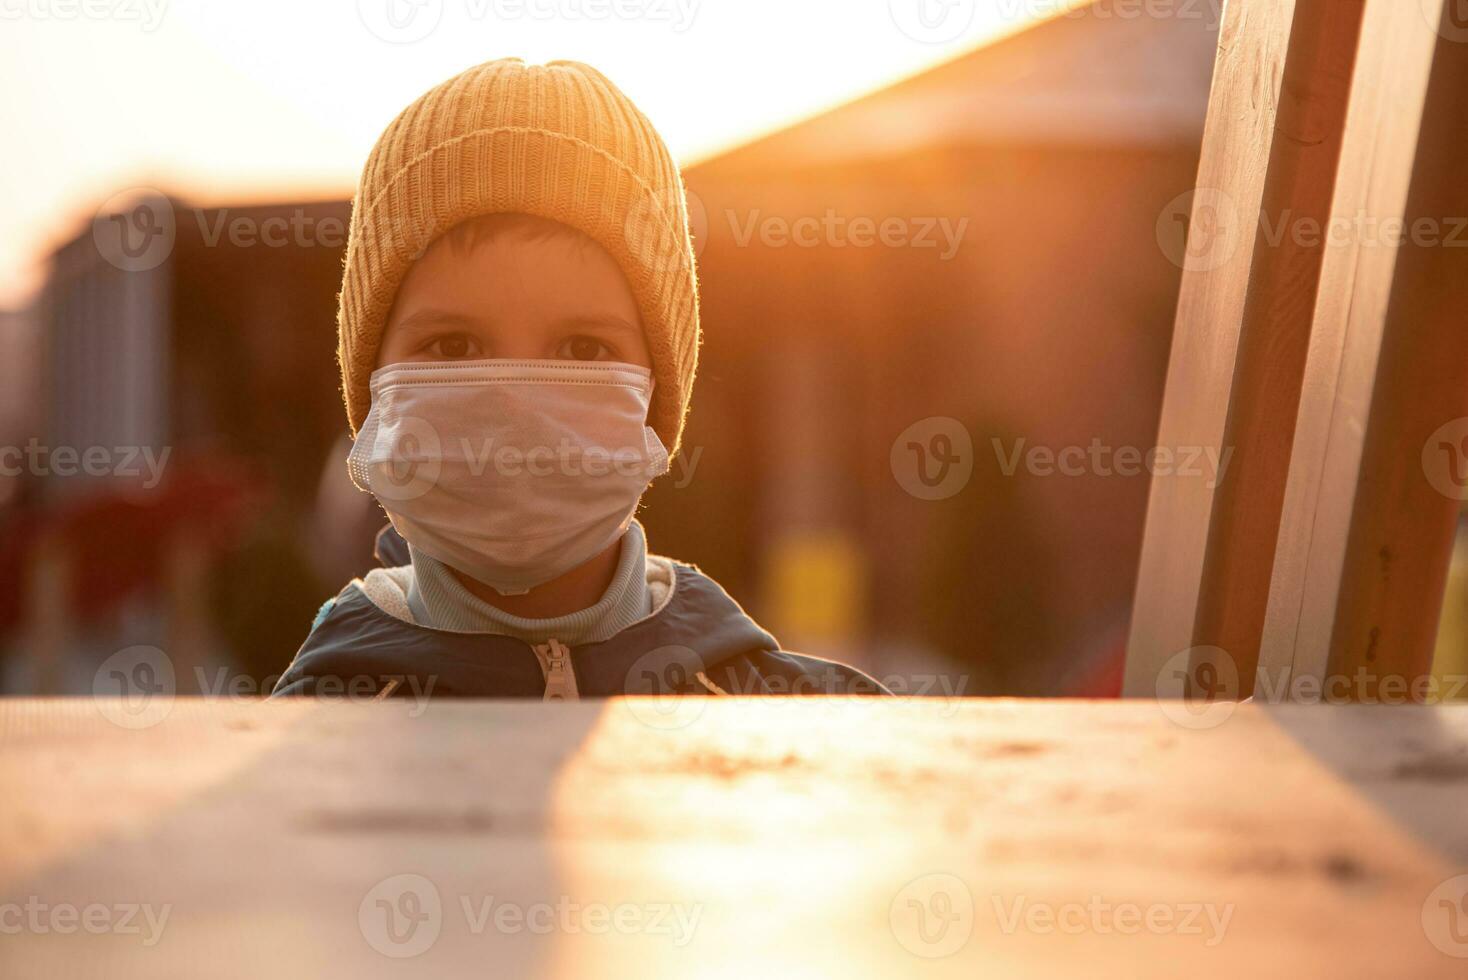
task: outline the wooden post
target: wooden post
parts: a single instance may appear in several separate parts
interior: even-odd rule
[[[1276,129],[1276,119],[1297,0],[1254,0],[1225,7],[1200,163],[1157,446],[1223,448],[1253,255],[1253,216],[1260,213]],[[1127,696],[1151,696],[1167,663],[1193,644],[1210,528],[1218,492],[1204,481],[1159,474],[1152,483],[1127,655],[1124,690]],[[1208,248],[1197,247],[1204,235]]]
[[[1463,133],[1466,44],[1457,42],[1441,0],[1301,0],[1291,4],[1231,4],[1222,36],[1195,205],[1209,198],[1235,208],[1252,244],[1185,272],[1159,446],[1201,446],[1232,457],[1216,491],[1172,475],[1154,477],[1128,656],[1126,694],[1154,695],[1163,666],[1188,649],[1194,666],[1223,654],[1238,675],[1210,673],[1216,695],[1246,694],[1265,676],[1275,698],[1293,676],[1314,678],[1368,664],[1376,675],[1426,675],[1451,544],[1455,504],[1424,476],[1423,447],[1436,429],[1468,413],[1468,331],[1463,327],[1464,254],[1444,244],[1454,215],[1468,215],[1463,187],[1448,164]],[[1419,243],[1399,250],[1399,233]],[[1353,687],[1334,696],[1370,695]]]
[[[1346,479],[1325,485],[1311,519],[1311,556],[1297,578],[1277,576],[1282,599],[1302,595],[1306,612],[1294,644],[1293,673],[1337,679],[1352,698],[1393,701],[1430,673],[1460,504],[1468,493],[1468,337],[1468,183],[1464,180],[1461,155],[1468,128],[1468,38],[1456,37],[1454,22],[1444,20],[1439,36],[1425,35],[1395,7],[1382,11],[1383,32],[1397,57],[1374,62],[1382,69],[1372,85],[1379,98],[1392,94],[1373,123],[1361,125],[1373,176],[1370,194],[1361,201],[1395,218],[1400,199],[1403,241],[1396,254],[1366,255],[1369,238],[1357,256],[1341,256],[1351,276],[1349,329],[1334,399],[1325,469]],[[1287,603],[1272,620],[1266,640],[1282,662],[1293,620]],[[1380,147],[1395,147],[1403,159],[1393,163],[1381,159]]]
[[[1232,451],[1230,469],[1219,487],[1211,517],[1193,635],[1187,646],[1227,650],[1236,666],[1241,696],[1250,694],[1256,670],[1294,433],[1325,249],[1325,235],[1304,233],[1328,227],[1365,0],[1299,0],[1286,63],[1262,209],[1259,215],[1223,446]]]

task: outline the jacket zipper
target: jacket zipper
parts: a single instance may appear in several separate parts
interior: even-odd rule
[[[545,643],[533,647],[542,668],[546,683],[544,700],[549,701],[579,700],[579,694],[573,666],[570,657],[570,649],[557,639],[551,638]]]

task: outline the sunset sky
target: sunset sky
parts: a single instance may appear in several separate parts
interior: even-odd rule
[[[347,195],[375,137],[396,111],[434,83],[475,63],[512,54],[536,63],[563,57],[590,62],[610,76],[648,113],[684,164],[874,89],[1071,6],[1082,0],[444,0],[0,0],[0,127],[6,142],[0,161],[0,306],[22,303],[38,284],[45,253],[109,198],[132,187],[157,187],[201,204]]]

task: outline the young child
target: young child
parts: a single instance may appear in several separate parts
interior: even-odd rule
[[[392,121],[367,159],[354,205],[339,311],[339,361],[354,445],[348,463],[355,484],[376,496],[392,522],[378,537],[380,567],[326,603],[275,694],[573,698],[648,693],[882,693],[881,685],[851,667],[785,652],[719,586],[692,566],[651,555],[634,513],[642,492],[676,454],[696,366],[700,330],[694,261],[680,174],[651,123],[600,72],[572,61],[532,67],[510,58],[478,66],[430,90]]]

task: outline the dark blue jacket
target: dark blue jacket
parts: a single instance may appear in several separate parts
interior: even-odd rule
[[[570,659],[580,697],[602,697],[629,694],[887,694],[875,680],[846,665],[780,650],[777,641],[759,626],[712,580],[690,565],[678,563],[673,594],[656,613],[604,641],[570,648]],[[274,695],[369,696],[379,693],[401,696],[506,698],[541,698],[546,687],[540,660],[529,644],[507,636],[438,630],[405,622],[382,610],[353,583],[324,607],[307,639],[274,689]],[[378,536],[378,559],[388,567],[408,564],[406,545],[390,526]]]

